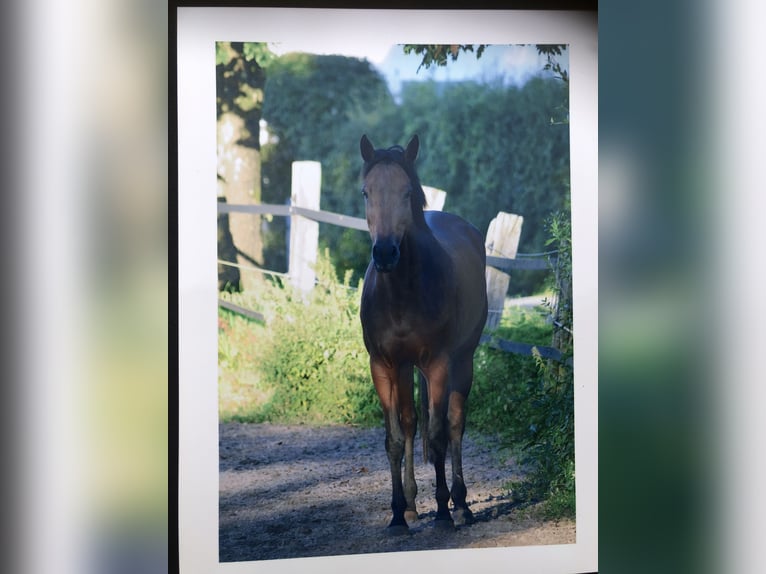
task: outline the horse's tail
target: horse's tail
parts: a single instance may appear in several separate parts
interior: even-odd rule
[[[424,462],[428,463],[429,448],[428,431],[429,428],[428,387],[426,379],[422,372],[418,370],[420,398],[420,429],[422,442]]]

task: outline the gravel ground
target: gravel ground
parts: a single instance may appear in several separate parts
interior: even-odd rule
[[[468,488],[468,503],[477,520],[475,524],[447,531],[435,528],[434,474],[432,465],[425,464],[416,438],[416,468],[418,520],[410,524],[411,535],[391,536],[385,532],[390,518],[390,475],[384,447],[384,430],[339,426],[322,427],[227,423],[220,425],[219,446],[219,553],[221,562],[244,561],[386,552],[575,543],[575,524],[573,520],[545,521],[534,518],[535,512],[521,512],[503,487],[508,480],[522,478],[522,473],[511,456],[491,438],[467,434],[464,443],[464,471]]]

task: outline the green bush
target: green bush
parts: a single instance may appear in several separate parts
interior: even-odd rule
[[[483,345],[476,350],[475,359],[474,382],[469,399],[467,419],[469,427],[485,433],[498,434],[510,444],[515,443],[517,438],[523,436],[528,425],[520,414],[519,409],[522,403],[527,382],[535,378],[534,364],[529,358],[506,353]]]
[[[530,436],[522,444],[527,459],[535,462],[535,472],[525,486],[532,496],[545,497],[549,514],[574,516],[575,508],[574,419],[573,342],[572,268],[571,249],[571,213],[566,209],[551,214],[544,224],[550,236],[545,245],[557,248],[557,256],[554,267],[553,286],[556,296],[554,302],[548,304],[554,326],[553,345],[561,351],[563,356],[561,362],[544,360],[540,356],[535,357],[539,374],[538,384],[530,388],[529,397],[535,406],[534,415],[531,419]]]
[[[468,405],[468,425],[478,431],[499,435],[508,445],[518,451],[519,462],[529,471],[523,482],[508,484],[517,498],[529,503],[547,499],[551,516],[574,515],[574,412],[571,367],[548,361],[539,357],[528,357],[506,353],[481,345],[475,355],[475,378]]]
[[[371,424],[380,422],[381,414],[376,393],[370,378],[368,356],[363,344],[359,314],[359,292],[349,286],[350,272],[340,284],[335,277],[329,256],[319,258],[316,270],[319,284],[307,295],[287,285],[270,287],[264,294],[270,305],[269,336],[262,351],[258,367],[262,380],[269,382],[273,389],[271,400],[263,407],[263,419],[295,422]]]
[[[514,413],[502,433],[521,451],[520,462],[532,470],[523,482],[510,485],[519,499],[531,501],[545,500],[545,513],[551,517],[575,515],[574,415],[573,355],[571,276],[571,231],[568,211],[561,211],[551,215],[546,222],[546,227],[551,236],[546,245],[554,245],[557,249],[553,287],[555,294],[554,302],[546,304],[554,325],[551,341],[563,354],[561,361],[546,360],[537,355],[533,358],[534,368],[528,361],[519,366],[507,363],[505,357],[496,357],[492,360],[507,367],[505,383],[491,382],[495,386],[499,385],[504,408]],[[503,368],[495,366],[493,375],[502,378]]]
[[[537,355],[536,360],[539,376],[528,384],[525,395],[524,407],[518,414],[528,422],[528,431],[518,439],[522,452],[521,463],[528,465],[533,471],[523,483],[515,486],[522,498],[534,500],[545,499],[559,507],[559,513],[574,515],[574,405],[572,369],[569,365],[546,360]]]
[[[477,350],[474,357],[474,382],[468,403],[468,424],[483,432],[498,434],[512,444],[517,443],[528,432],[529,420],[527,395],[529,387],[537,381],[539,374],[533,357],[507,353],[482,344]],[[493,335],[509,340],[541,345],[549,345],[552,329],[538,309],[512,308],[505,310],[501,323]]]

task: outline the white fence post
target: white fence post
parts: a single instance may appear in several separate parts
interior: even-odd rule
[[[318,223],[301,216],[292,214],[290,224],[290,237],[288,271],[292,284],[304,292],[308,292],[315,286],[315,266],[317,259],[319,227]],[[291,205],[319,211],[320,203],[321,173],[321,163],[313,161],[297,161],[292,163],[292,174]]]
[[[446,198],[447,192],[433,187],[422,185],[423,190],[426,196],[427,205],[425,209],[437,211],[442,211]]]
[[[487,234],[485,246],[487,255],[502,257],[513,259],[516,257],[523,221],[523,216],[504,212],[500,212],[490,223]],[[489,311],[486,326],[491,331],[495,330],[499,324],[502,314],[506,295],[510,281],[510,274],[488,266],[486,272],[487,291]]]

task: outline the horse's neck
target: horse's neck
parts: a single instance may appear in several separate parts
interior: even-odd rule
[[[441,246],[428,228],[413,227],[405,235],[400,246],[400,260],[396,267],[387,277],[390,281],[390,287],[394,294],[406,293],[411,294],[419,294],[426,302],[437,295],[434,291],[434,286],[443,284],[446,280],[447,268],[442,261],[447,257]]]

